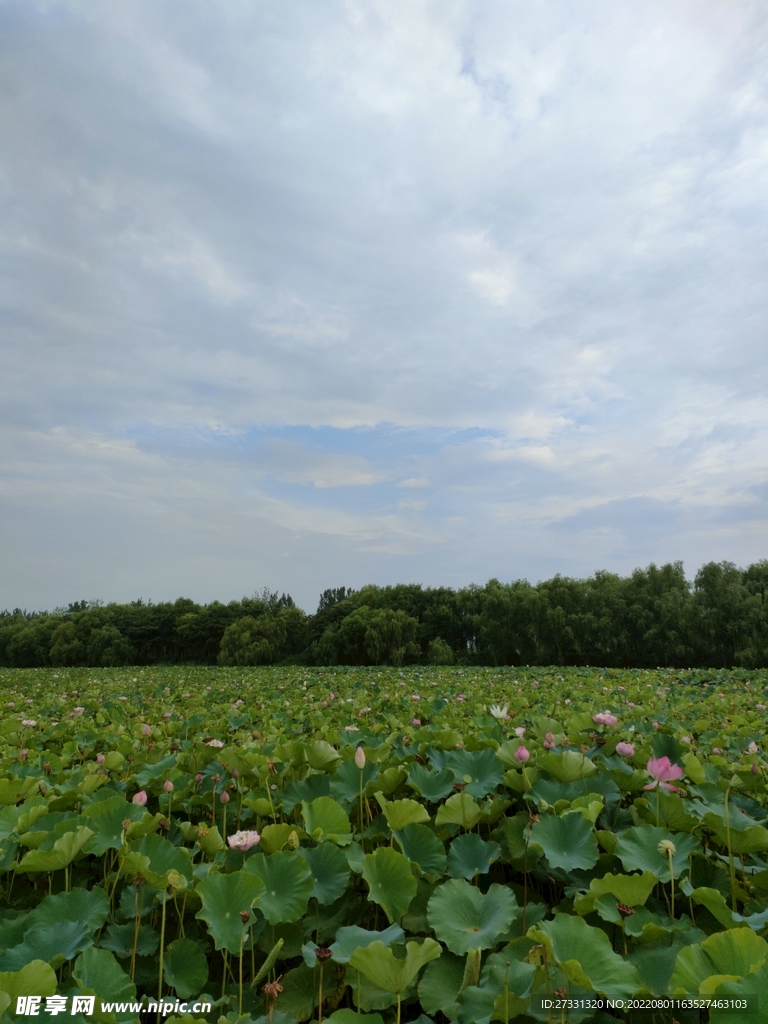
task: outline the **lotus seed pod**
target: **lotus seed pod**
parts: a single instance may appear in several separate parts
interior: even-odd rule
[[[677,853],[675,844],[670,840],[661,840],[658,844],[657,848],[658,852],[664,856],[671,855],[673,856]]]
[[[299,839],[297,832],[294,829],[289,835],[286,844],[289,848],[289,849],[294,850],[298,848],[300,844]]]

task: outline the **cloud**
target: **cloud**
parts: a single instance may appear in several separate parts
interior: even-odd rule
[[[435,582],[617,568],[665,558],[754,560],[766,554],[765,508],[755,497],[766,476],[765,337],[768,268],[767,11],[753,0],[737,6],[654,1],[641,5],[418,3],[299,4],[290,19],[236,0],[223,8],[189,0],[182,20],[170,0],[114,5],[11,0],[0,8],[0,200],[3,204],[0,409],[3,564],[0,604],[58,605],[89,584],[91,596],[131,596],[146,573],[155,595],[226,596],[252,582],[291,589],[310,606],[322,586],[415,578]]]

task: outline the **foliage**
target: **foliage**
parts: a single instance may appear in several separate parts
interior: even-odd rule
[[[18,995],[94,994],[100,1002],[93,1019],[110,1024],[139,1020],[135,1010],[106,1010],[101,1003],[146,1001],[159,995],[211,1004],[199,1017],[210,1022],[289,1024],[315,1017],[338,1022],[427,1021],[439,1013],[456,1024],[530,1019],[531,999],[559,990],[572,995],[768,995],[768,824],[764,735],[768,673],[756,670],[485,669],[467,666],[321,668],[67,667],[69,646],[81,642],[67,621],[50,630],[60,666],[0,670],[5,706],[0,728],[0,1012],[10,1022]],[[264,603],[221,628],[240,644],[243,618],[297,617],[293,606]],[[34,650],[48,626],[33,620],[15,651]],[[328,597],[320,614],[332,616],[359,597],[346,591]],[[389,621],[363,592],[365,630]],[[663,759],[678,792],[652,787]],[[98,628],[116,650],[115,626],[104,618]],[[712,643],[725,643],[719,620],[711,622]],[[402,613],[420,623],[424,611],[413,607]],[[604,1019],[576,1013],[573,1021]]]

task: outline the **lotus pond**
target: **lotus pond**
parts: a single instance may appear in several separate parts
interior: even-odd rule
[[[122,1022],[140,1019],[128,1002],[155,999],[210,1002],[209,1021],[278,1024],[311,1020],[347,1024],[561,1020],[768,1021],[768,845],[765,742],[768,673],[533,669],[153,668],[0,670],[0,1010],[3,1022],[15,1019],[20,996],[96,995],[94,1012],[65,1019]],[[650,1017],[626,1008],[632,997],[669,995],[732,1000],[757,994],[757,1011],[677,1009]],[[568,1013],[535,1011],[542,997],[585,999]],[[592,997],[625,1001],[625,1009],[589,1006]]]

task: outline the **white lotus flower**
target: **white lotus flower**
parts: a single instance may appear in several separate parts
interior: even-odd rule
[[[494,704],[489,707],[490,715],[499,720],[506,720],[508,717],[508,705],[501,706]]]

